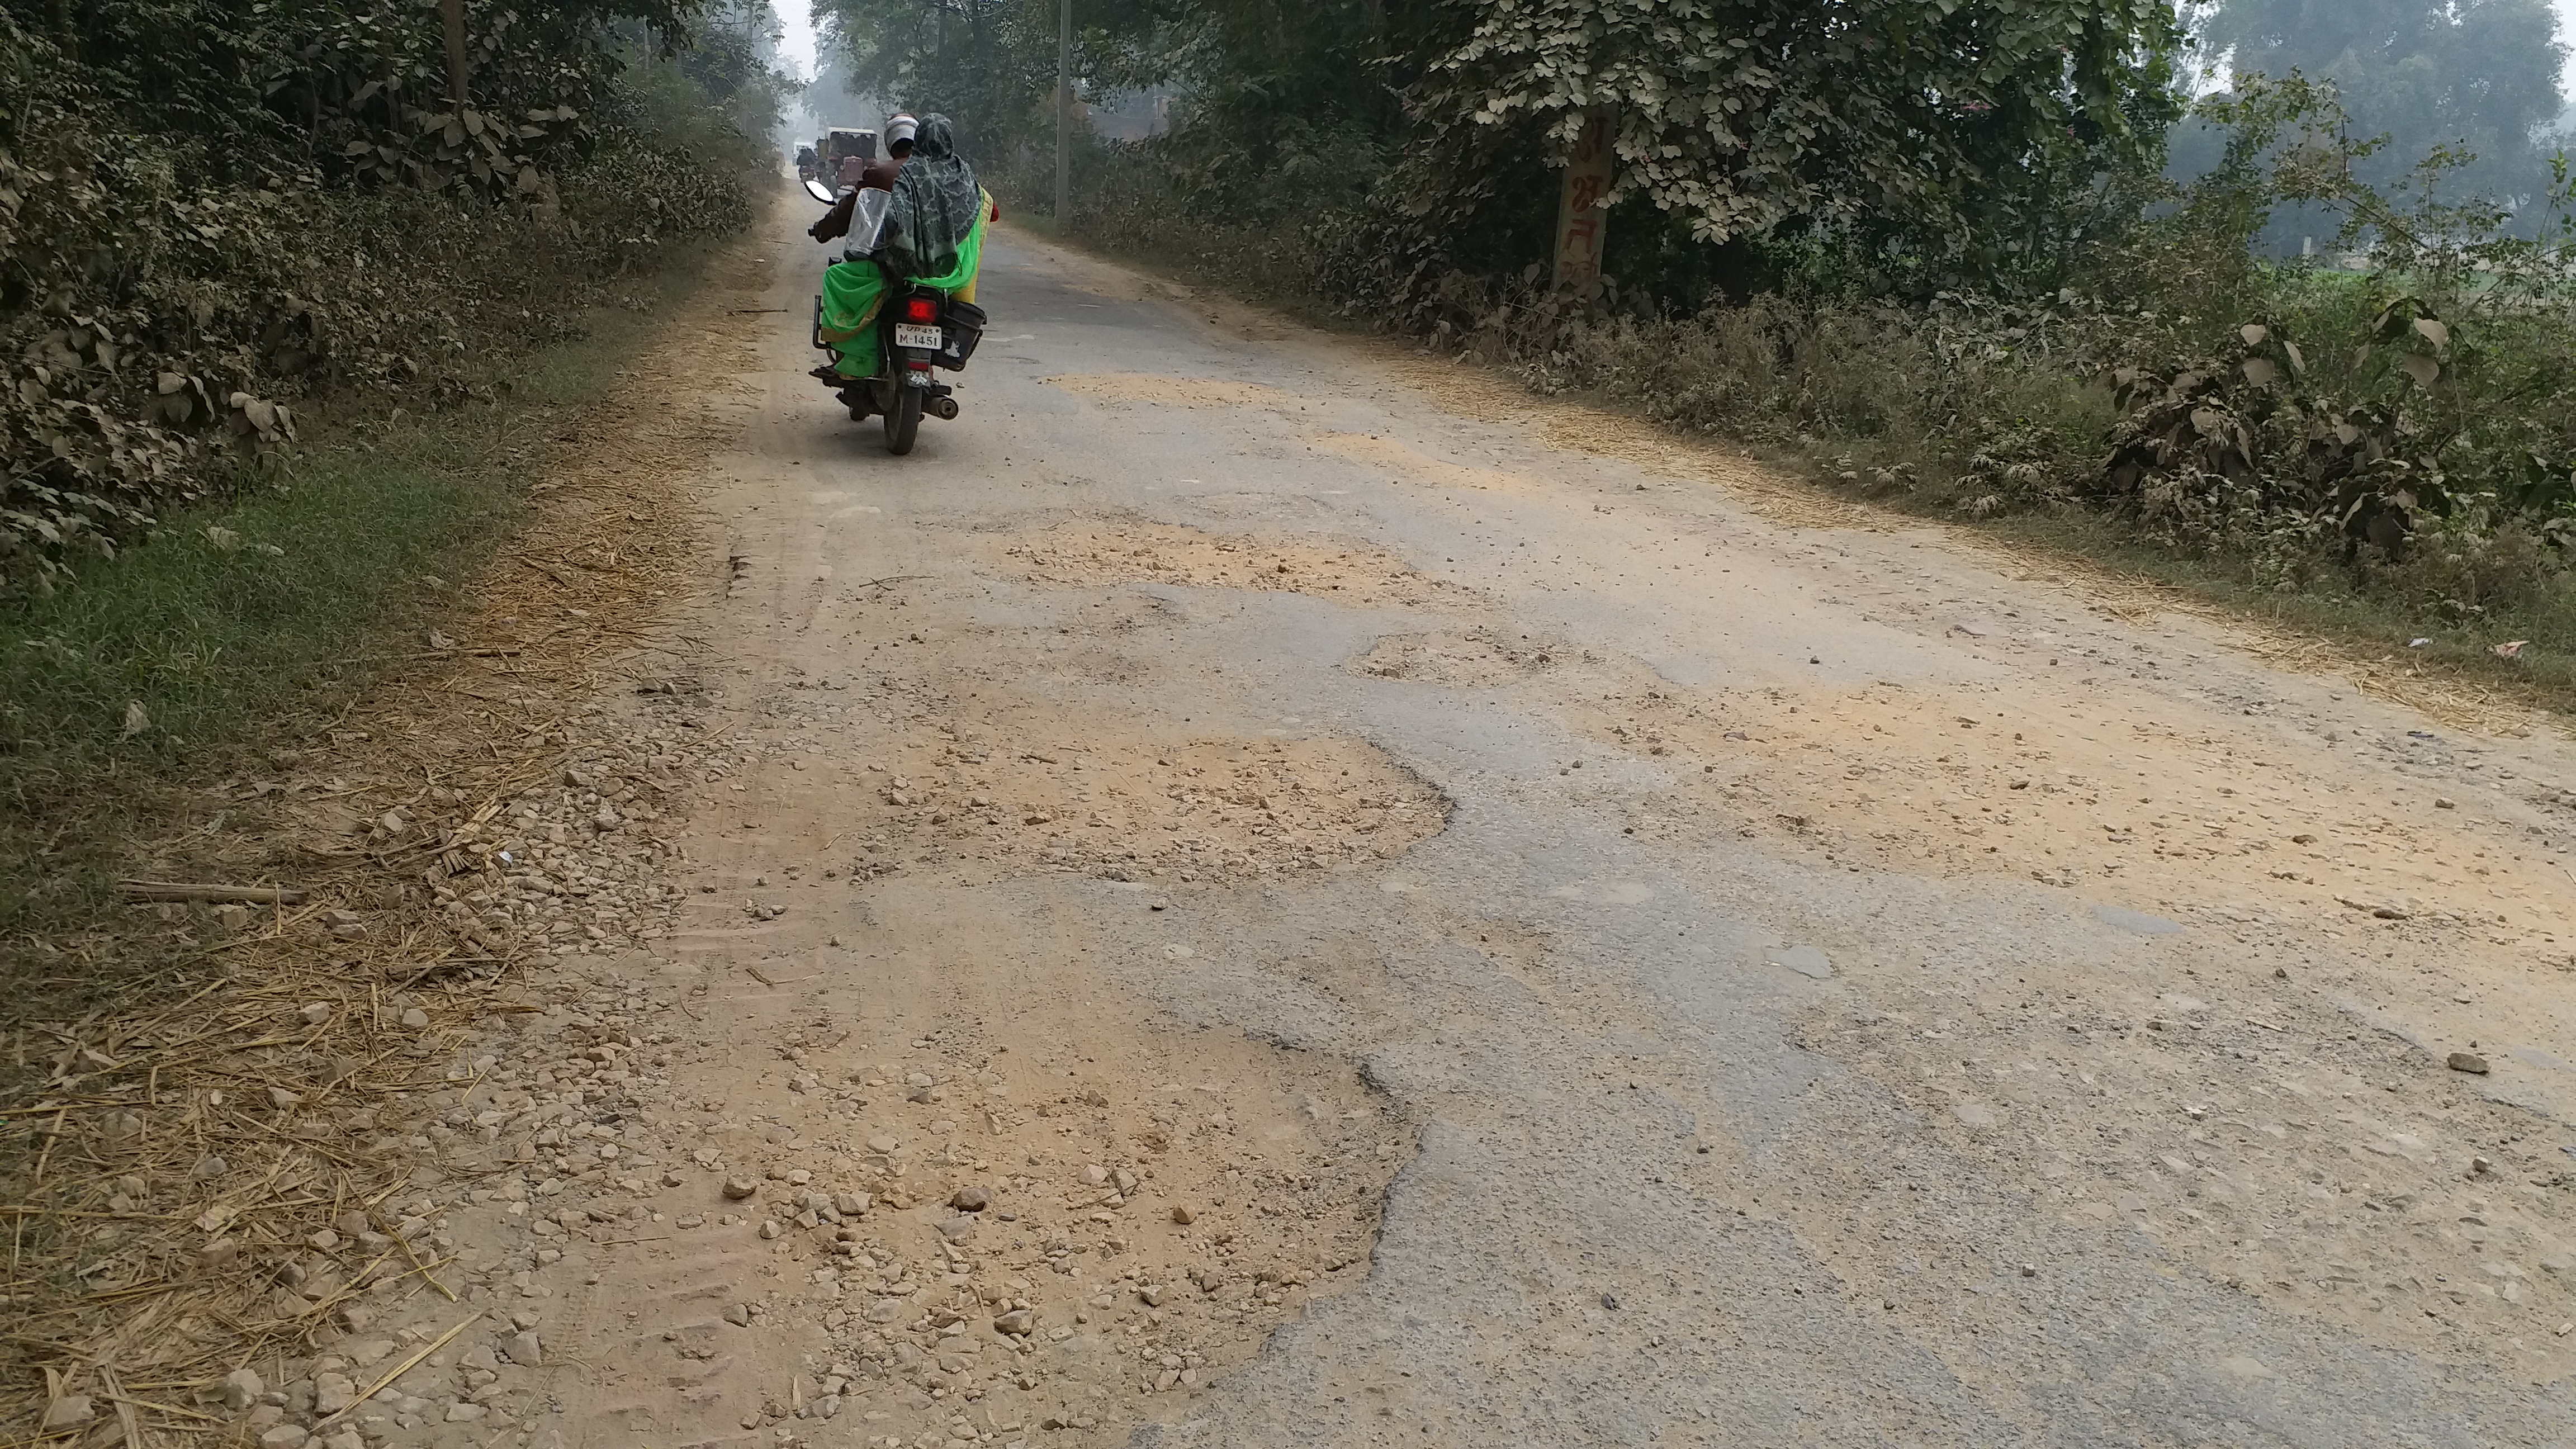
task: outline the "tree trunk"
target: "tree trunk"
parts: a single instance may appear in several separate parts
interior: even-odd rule
[[[1059,0],[1059,38],[1057,64],[1057,101],[1054,191],[1055,217],[1058,227],[1063,228],[1069,223],[1069,138],[1073,104],[1071,89],[1071,63],[1073,28],[1072,0]]]
[[[986,20],[986,13],[981,5],[970,0],[967,9],[970,26],[970,47],[974,56],[976,88],[979,97],[989,101],[991,97],[993,67],[991,61],[991,49]]]
[[[468,105],[468,77],[467,42],[463,0],[441,0],[441,9],[444,22],[446,54],[451,103],[460,114]]]

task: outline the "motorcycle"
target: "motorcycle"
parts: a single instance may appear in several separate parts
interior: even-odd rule
[[[812,375],[834,387],[853,422],[875,415],[883,416],[886,447],[899,456],[912,451],[922,415],[953,421],[960,412],[951,387],[937,380],[933,369],[962,370],[978,345],[987,320],[982,309],[897,274],[885,237],[891,193],[864,188],[857,193],[850,229],[844,240],[846,264],[877,266],[888,284],[876,324],[880,370],[874,378],[854,379],[841,375],[833,362],[814,369]],[[823,298],[815,296],[812,345],[832,356],[838,353],[823,335]],[[818,201],[837,204],[838,195],[817,180],[804,188]]]

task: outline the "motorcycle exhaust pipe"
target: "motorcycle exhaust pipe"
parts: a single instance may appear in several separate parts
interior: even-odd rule
[[[944,421],[953,420],[959,415],[959,405],[953,397],[944,395],[931,397],[925,401],[925,411],[932,416]]]

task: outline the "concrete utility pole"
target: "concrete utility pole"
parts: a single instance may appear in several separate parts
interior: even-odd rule
[[[1072,109],[1071,80],[1071,57],[1073,30],[1072,0],[1060,0],[1060,17],[1058,63],[1057,125],[1054,201],[1055,217],[1060,228],[1066,225],[1069,213],[1069,137]]]

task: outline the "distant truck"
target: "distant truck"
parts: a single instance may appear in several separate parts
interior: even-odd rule
[[[872,129],[832,127],[817,142],[819,176],[828,183],[836,180],[843,160],[854,158],[863,161],[873,160],[879,155],[879,133]]]

